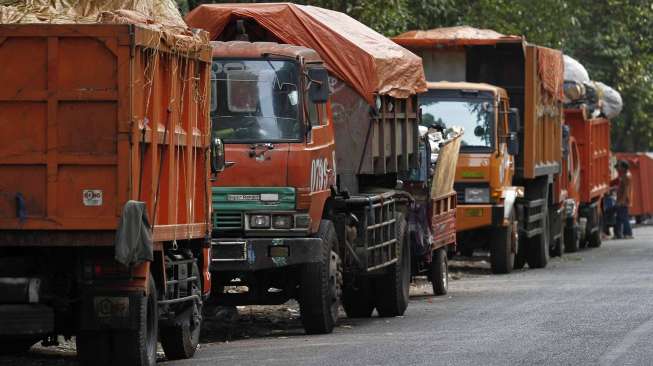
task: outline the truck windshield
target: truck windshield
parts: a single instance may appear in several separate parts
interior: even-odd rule
[[[292,61],[266,60],[214,60],[212,64],[212,88],[211,113],[214,135],[222,139],[227,143],[243,143],[297,141],[303,137],[299,114],[300,108],[297,65]]]
[[[494,117],[492,103],[491,99],[484,100],[478,99],[445,100],[433,98],[423,98],[421,102],[422,119],[421,124],[427,127],[431,127],[433,125],[442,124],[447,127],[462,127],[464,131],[461,142],[461,149],[482,149],[491,148],[493,143],[493,121]]]

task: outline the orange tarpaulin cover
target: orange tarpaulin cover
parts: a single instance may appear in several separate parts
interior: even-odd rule
[[[428,47],[439,45],[461,46],[466,45],[485,45],[494,44],[502,40],[511,41],[521,41],[523,37],[515,36],[507,36],[490,29],[479,29],[467,26],[459,26],[455,27],[450,27],[438,28],[427,30],[416,30],[405,32],[391,39],[402,46],[417,48]]]
[[[201,28],[209,31],[212,40],[217,40],[227,25],[235,19],[253,19],[281,42],[308,47],[318,52],[331,72],[340,79],[346,82],[372,105],[374,93],[385,94],[399,98],[426,91],[426,83],[422,63],[420,58],[382,35],[343,13],[312,6],[307,6],[283,3],[273,4],[221,4],[201,5],[186,16],[186,22],[192,27]]]
[[[440,28],[428,30],[419,30],[409,31],[392,38],[394,42],[411,49],[417,49],[430,48],[438,46],[472,46],[495,45],[499,43],[512,42],[526,43],[525,37],[512,35],[505,35],[489,29],[479,29],[467,26],[460,26]],[[561,51],[539,46],[537,46],[538,54],[538,74],[542,82],[542,87],[552,96],[559,100],[563,100],[563,83],[564,65]]]

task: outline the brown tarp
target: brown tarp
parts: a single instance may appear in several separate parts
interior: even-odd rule
[[[406,32],[391,39],[395,42],[410,49],[424,49],[437,47],[488,46],[504,43],[526,43],[525,36],[505,35],[489,29],[479,29],[467,26],[459,27],[439,28],[423,31],[419,30]],[[545,91],[558,100],[563,101],[564,66],[562,52],[558,50],[537,46],[538,54],[538,73]]]
[[[427,30],[416,30],[405,32],[391,39],[402,46],[413,48],[421,48],[439,45],[461,46],[468,45],[489,45],[494,44],[500,41],[521,41],[523,37],[515,36],[508,36],[489,29],[479,29],[467,26],[459,26],[455,27],[450,27],[438,28]]]
[[[161,37],[161,41],[174,51],[185,52],[199,51],[208,47],[208,37],[205,32],[192,32],[184,22],[174,0],[2,0],[0,4],[0,24],[135,24],[158,32]]]
[[[426,91],[426,84],[421,59],[417,56],[361,23],[343,13],[312,6],[306,6],[284,3],[274,4],[221,4],[201,5],[186,16],[186,22],[191,26],[209,31],[212,40],[228,40],[218,38],[228,25],[235,19],[252,19],[269,32],[280,42],[312,48],[320,54],[330,71],[337,77],[350,85],[372,105],[376,93],[399,98],[406,98],[411,95]]]

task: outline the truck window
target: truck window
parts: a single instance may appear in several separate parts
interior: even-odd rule
[[[301,141],[303,128],[300,116],[300,111],[297,64],[293,61],[267,60],[214,60],[212,70],[212,95],[211,114],[215,135],[223,139],[225,143],[241,143]]]
[[[447,127],[462,127],[464,131],[461,141],[461,149],[487,149],[492,148],[493,144],[494,113],[493,102],[491,99],[462,99],[458,100],[450,99],[442,99],[425,97],[421,99],[421,105],[422,117],[421,124],[427,127],[430,127],[435,124],[443,124]]]

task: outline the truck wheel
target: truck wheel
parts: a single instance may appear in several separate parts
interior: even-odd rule
[[[535,236],[529,239],[526,256],[526,260],[530,268],[534,269],[537,268],[545,268],[547,265],[549,257],[549,249],[550,245],[549,240],[550,229],[549,225],[548,208],[546,202],[543,207],[544,221],[541,234]]]
[[[153,277],[150,274],[148,283],[149,295],[138,298],[136,306],[137,312],[131,316],[135,318],[136,329],[115,331],[112,335],[114,349],[112,349],[112,356],[117,360],[111,364],[146,366],[155,365],[157,352],[158,320],[158,302],[157,292]]]
[[[194,354],[197,348],[199,341],[202,319],[202,301],[193,301],[187,308],[184,315],[185,319],[170,327],[161,328],[159,336],[164,353],[169,360],[178,360],[191,358]],[[201,297],[201,291],[199,283],[200,273],[197,263],[195,262],[192,267],[192,275],[198,279],[192,285],[192,294]]]
[[[343,288],[343,295],[342,302],[344,310],[349,318],[367,318],[371,317],[374,307],[374,294],[370,277],[357,276],[353,284],[348,285]]]
[[[569,227],[565,227],[564,239],[565,247],[565,252],[569,253],[573,253],[578,251],[580,238],[579,237],[578,228],[576,224],[572,225],[574,226]]]
[[[322,240],[323,253],[321,262],[302,265],[300,279],[300,308],[301,320],[307,334],[322,334],[331,333],[338,318],[339,305],[342,277],[340,266],[340,260],[335,250],[338,246],[337,235],[333,223],[328,220],[322,220],[320,226],[318,235]]]
[[[513,217],[511,217],[507,226],[495,227],[492,231],[490,250],[491,271],[496,274],[503,274],[510,273],[514,267],[515,261],[515,257],[514,248],[516,248],[517,236],[517,232],[516,223]]]
[[[432,254],[432,260],[430,266],[430,278],[432,285],[434,295],[438,296],[447,294],[448,288],[448,259],[445,247],[434,250]]]
[[[396,247],[397,253],[397,261],[388,267],[385,274],[375,279],[376,309],[380,317],[391,317],[403,315],[408,305],[411,273],[410,262],[411,262],[410,245],[407,237],[406,222],[403,215],[399,213],[396,215],[397,227],[397,243]]]
[[[596,248],[601,246],[602,242],[601,237],[601,233],[598,229],[593,232],[590,235],[588,239],[587,246],[592,248]]]

